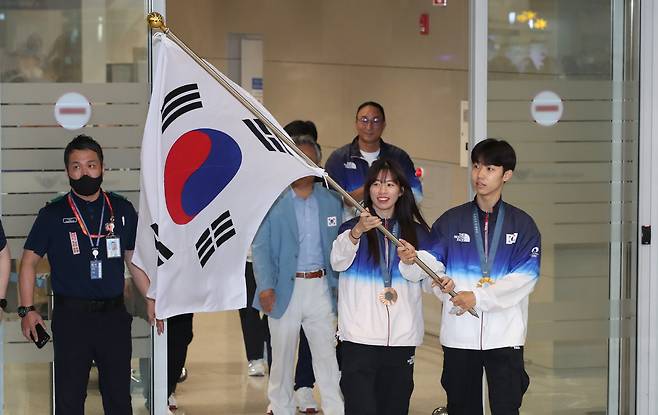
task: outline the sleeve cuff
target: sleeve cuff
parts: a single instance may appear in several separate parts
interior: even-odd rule
[[[404,264],[401,260],[399,263],[399,270],[404,278],[412,282],[418,282],[429,276],[425,271],[424,271],[415,263],[410,265]],[[426,251],[422,250],[417,252],[418,258],[437,274],[441,275],[444,273],[445,269],[442,264],[435,259],[433,255]]]
[[[486,302],[487,296],[486,292],[483,288],[479,287],[475,287],[473,291],[476,301],[474,308],[480,310],[484,311],[488,311],[488,307],[486,307]]]
[[[360,239],[355,246],[348,233],[352,230],[348,229],[339,234],[333,243],[330,255],[330,262],[333,269],[337,272],[345,271],[351,264],[356,256],[356,254],[360,245]]]
[[[403,263],[401,260],[398,267],[400,272],[405,279],[411,282],[418,282],[422,280],[425,276],[423,271],[415,263],[410,265]]]

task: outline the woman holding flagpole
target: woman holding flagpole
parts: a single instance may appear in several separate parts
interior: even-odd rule
[[[342,344],[342,366],[341,387],[344,397],[346,414],[401,415],[408,413],[409,402],[413,389],[413,372],[415,348],[422,343],[424,332],[421,295],[421,282],[412,282],[403,278],[398,268],[400,255],[406,258],[407,243],[419,249],[429,248],[429,226],[423,218],[416,203],[409,183],[401,168],[393,160],[379,159],[369,169],[364,188],[365,211],[342,225],[331,252],[331,262],[333,269],[339,272],[338,319],[338,334]],[[403,242],[403,247],[398,248],[375,229],[380,223]],[[449,290],[454,287],[449,283],[444,289]]]

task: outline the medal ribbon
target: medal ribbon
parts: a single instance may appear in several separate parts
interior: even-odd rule
[[[491,250],[489,252],[485,252],[484,246],[480,229],[478,207],[476,203],[473,204],[473,223],[474,235],[479,256],[483,278],[490,278],[491,265],[494,260],[500,240],[502,232],[502,227],[504,219],[504,203],[501,201],[496,221]],[[483,237],[487,238],[488,231]]]
[[[105,201],[109,202],[107,197],[103,191],[104,198],[99,222],[99,227],[97,235],[90,234],[87,230],[88,229],[83,217],[70,193],[69,192],[68,199],[69,203],[80,226],[84,234],[88,236],[92,250],[93,257],[96,261],[98,254],[99,250],[100,238],[104,236],[101,233],[103,225],[103,221],[105,208]],[[94,239],[96,239],[96,243],[94,245]],[[110,209],[111,211],[111,204]]]
[[[392,278],[391,265],[393,261],[393,258],[396,252],[396,246],[388,241],[388,239],[382,234],[382,238],[379,239],[380,257],[380,270],[381,270],[384,282],[384,286],[387,288],[391,287],[392,283]],[[399,225],[397,221],[395,221],[391,232],[397,239],[399,236]]]

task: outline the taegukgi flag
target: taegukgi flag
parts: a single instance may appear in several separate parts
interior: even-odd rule
[[[258,119],[175,43],[162,34],[156,34],[153,39],[159,43],[152,93],[141,150],[141,189],[136,247],[133,262],[147,273],[151,280],[149,296],[156,299],[156,314],[159,319],[183,313],[238,309],[246,306],[245,263],[248,249],[262,220],[272,204],[285,187],[298,178],[310,175],[322,175],[324,171],[309,166],[280,140]],[[275,125],[280,126],[264,107],[238,86],[231,84]]]

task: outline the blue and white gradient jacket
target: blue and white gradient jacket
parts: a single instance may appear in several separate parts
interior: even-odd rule
[[[358,222],[358,217],[344,223],[339,230],[339,234],[333,245],[331,253],[331,263],[334,270],[339,272],[338,289],[338,335],[341,340],[367,345],[388,346],[416,346],[422,343],[424,331],[421,294],[422,290],[421,283],[409,281],[402,276],[398,268],[399,260],[396,249],[391,265],[392,273],[392,286],[398,294],[398,298],[394,305],[388,306],[379,301],[379,294],[384,290],[384,281],[379,264],[369,257],[368,248],[368,240],[365,235],[361,237],[358,244],[354,245],[350,239],[349,232]],[[431,243],[428,232],[417,224],[416,230],[419,241],[420,248],[429,248]],[[378,237],[385,238],[379,231]]]
[[[452,306],[447,295],[435,288],[435,294],[445,303],[442,313],[440,339],[443,346],[455,348],[483,350],[524,345],[527,332],[528,298],[538,280],[540,269],[540,234],[534,220],[523,211],[505,202],[504,222],[496,256],[493,262],[490,276],[492,283],[479,283],[482,276],[480,261],[475,239],[483,235],[485,213],[478,208],[481,235],[474,235],[472,213],[477,204],[473,201],[446,211],[432,226],[432,237],[435,243],[430,252],[419,252],[419,258],[439,274],[444,273],[455,281],[455,291],[473,291],[476,298],[475,309],[480,316],[479,320],[467,313],[460,316],[450,313]],[[405,277],[416,281],[425,274],[418,266],[401,264],[400,268]],[[489,215],[489,246],[492,246],[500,200]]]

